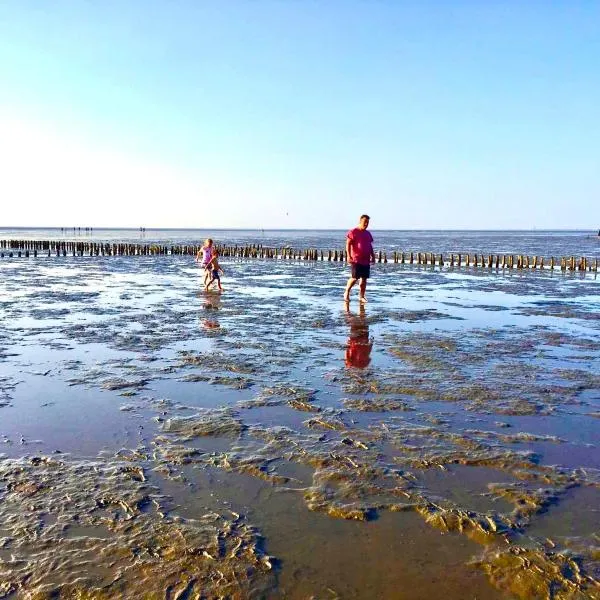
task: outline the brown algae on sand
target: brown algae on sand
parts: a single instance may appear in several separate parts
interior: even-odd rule
[[[438,530],[463,535],[491,549],[525,539],[534,552],[542,552],[542,544],[526,536],[527,525],[537,512],[546,510],[559,500],[565,490],[577,485],[598,485],[596,476],[537,464],[529,455],[490,446],[488,441],[512,442],[512,436],[494,435],[476,430],[462,436],[456,433],[444,434],[432,428],[425,430],[434,442],[433,454],[426,449],[416,461],[413,452],[409,461],[385,460],[380,451],[382,443],[393,444],[415,434],[415,428],[392,423],[382,427],[363,429],[350,426],[337,417],[313,417],[304,423],[309,433],[297,432],[291,429],[248,426],[243,433],[245,440],[229,452],[196,455],[192,460],[197,467],[214,466],[230,471],[252,475],[288,490],[288,478],[277,473],[277,462],[282,458],[312,468],[312,484],[300,490],[308,509],[346,520],[367,521],[376,517],[378,511],[413,511]],[[456,464],[491,467],[498,473],[499,482],[488,485],[490,498],[502,497],[515,507],[511,512],[466,510],[450,501],[434,497],[418,481],[415,469],[450,468]],[[542,581],[552,589],[556,565],[550,560],[531,561],[519,578],[523,581]],[[496,587],[511,591],[506,582],[510,579],[497,575],[499,566],[484,569]],[[591,560],[579,569],[591,590],[596,583],[593,573],[595,562]],[[503,472],[518,482],[501,483]],[[221,415],[226,423],[231,416]],[[167,447],[171,442],[168,437],[164,441]]]
[[[257,532],[237,513],[210,510],[200,519],[184,519],[170,513],[170,500],[139,477],[140,471],[120,462],[71,463],[43,457],[34,459],[6,460],[0,462],[2,542],[0,546],[0,597],[9,597],[13,592],[31,599],[70,598],[106,598],[223,597],[244,598],[270,584],[271,560],[261,552]]]
[[[575,600],[592,600],[600,598],[600,582],[584,571],[585,556],[573,557],[567,552],[552,552],[539,549],[530,549],[517,546],[511,546],[506,549],[489,553],[472,564],[487,573],[491,581],[496,587],[508,591],[521,600],[538,599]]]

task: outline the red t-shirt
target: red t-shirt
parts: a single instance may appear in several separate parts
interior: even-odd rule
[[[373,238],[370,232],[365,229],[361,229],[357,227],[347,232],[347,237],[350,241],[351,251],[351,263],[366,265],[370,264],[372,249]]]

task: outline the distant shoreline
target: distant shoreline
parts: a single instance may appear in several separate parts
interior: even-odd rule
[[[144,232],[203,232],[212,231],[216,232],[225,231],[254,232],[346,232],[349,227],[339,228],[260,228],[250,227],[246,228],[236,227],[175,228],[144,227]],[[554,232],[567,233],[588,233],[597,234],[598,229],[563,229],[559,228],[553,229],[446,229],[439,228],[429,229],[386,229],[370,228],[374,232],[424,232],[475,233],[479,232],[486,233],[550,233]],[[11,231],[56,231],[60,232],[83,231],[120,231],[141,232],[140,227],[106,227],[72,226],[68,227],[44,226],[0,226],[0,232]]]

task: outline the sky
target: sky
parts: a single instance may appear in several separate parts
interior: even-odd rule
[[[418,0],[277,0],[67,0],[1,0],[0,5],[0,227],[19,226],[57,227],[344,228],[354,225],[361,213],[370,213],[372,229],[598,229],[600,217],[600,2],[571,0]]]

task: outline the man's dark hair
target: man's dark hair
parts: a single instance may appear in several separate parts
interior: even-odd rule
[[[365,218],[369,220],[370,220],[370,219],[369,215],[365,214],[364,214],[362,215],[361,215],[359,220],[363,220],[361,219]]]

